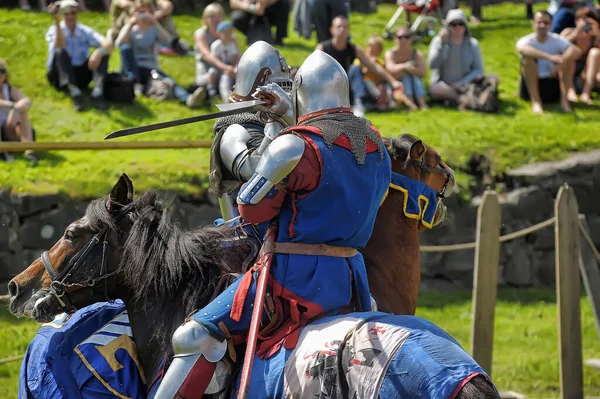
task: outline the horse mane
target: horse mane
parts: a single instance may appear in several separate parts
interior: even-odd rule
[[[221,227],[204,227],[190,231],[184,231],[176,224],[171,222],[168,208],[171,201],[165,194],[152,190],[148,190],[134,201],[134,210],[131,216],[132,224],[123,247],[122,257],[119,266],[119,274],[132,296],[131,300],[135,305],[156,315],[152,339],[164,349],[170,348],[171,333],[174,318],[182,312],[186,315],[208,303],[221,276],[232,271],[229,265],[240,265],[249,252],[248,248],[238,241],[233,241],[231,245],[224,245],[224,240],[233,238],[233,229]],[[114,223],[104,205],[105,201],[98,201],[91,204],[87,213],[103,223]]]
[[[403,134],[398,137],[384,137],[383,141],[388,152],[390,156],[393,160],[399,160],[403,161],[408,159],[409,152],[410,152],[411,145],[420,140],[418,138],[412,135],[408,134]]]

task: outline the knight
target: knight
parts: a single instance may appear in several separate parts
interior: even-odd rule
[[[352,115],[349,98],[349,82],[345,70],[334,58],[317,49],[303,62],[294,79],[291,97],[276,83],[256,84],[253,88],[253,98],[265,99],[264,112],[280,123],[292,113],[295,123],[269,138],[250,178],[239,190],[237,201],[241,219],[253,224],[270,222],[257,264],[206,306],[193,314],[175,332],[173,338],[174,356],[156,393],[156,399],[170,399],[176,397],[192,398],[222,392],[224,373],[236,359],[236,347],[246,341],[257,291],[257,276],[260,270],[268,270],[266,299],[263,305],[267,311],[263,315],[256,355],[266,359],[282,348],[294,348],[301,328],[322,315],[336,315],[342,312],[371,310],[371,302],[364,261],[357,249],[365,246],[372,232],[377,212],[391,181],[391,163],[378,131],[368,120]],[[248,397],[260,397],[255,391]]]
[[[226,221],[239,215],[234,201],[239,187],[251,177],[260,159],[260,154],[280,130],[294,122],[291,111],[282,117],[265,112],[255,113],[248,112],[220,118],[216,121],[213,130],[214,137],[210,162],[210,182],[212,191],[217,195],[222,215]],[[254,100],[253,94],[258,87],[271,83],[277,84],[289,95],[292,88],[290,69],[285,59],[277,49],[264,41],[258,41],[253,44],[243,53],[238,64],[234,89],[230,94],[230,102],[241,102]]]

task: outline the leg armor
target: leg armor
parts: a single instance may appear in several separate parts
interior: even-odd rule
[[[154,398],[159,399],[174,399],[179,393],[186,397],[186,391],[200,397],[198,390],[204,390],[204,393],[213,393],[219,391],[219,384],[213,376],[220,374],[214,370],[220,367],[214,363],[219,362],[221,368],[225,367],[220,361],[224,356],[227,349],[227,342],[213,337],[205,326],[194,320],[189,320],[177,329],[173,335],[174,358],[165,375]]]

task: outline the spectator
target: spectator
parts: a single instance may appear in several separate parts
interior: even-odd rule
[[[142,87],[146,87],[153,73],[161,76],[171,81],[174,85],[173,89],[175,97],[190,108],[196,108],[204,102],[205,96],[205,88],[199,88],[192,94],[188,93],[186,89],[178,85],[164,72],[158,66],[158,43],[170,43],[171,38],[169,34],[158,22],[153,11],[152,0],[135,0],[136,9],[132,16],[122,29],[117,38],[116,43],[120,48],[122,65],[124,72],[127,77],[136,81],[136,92],[140,92]]]
[[[396,105],[391,99],[391,89],[386,80],[375,72],[371,72],[368,68],[361,63],[359,59],[355,59],[354,64],[360,67],[362,72],[364,85],[365,85],[367,95],[365,99],[365,104],[367,108],[371,109],[375,108],[381,112]],[[379,35],[375,34],[368,38],[365,54],[373,63],[385,69],[385,61],[380,57],[383,50],[383,40]],[[403,88],[398,90],[403,92]]]
[[[217,27],[220,38],[214,41],[210,49],[211,54],[225,64],[233,68],[235,73],[240,56],[240,51],[237,44],[235,36],[233,34],[233,24],[228,21],[221,21]],[[211,75],[214,77],[212,82],[219,81],[218,90],[223,102],[229,102],[229,94],[233,86],[235,74],[231,75],[226,73],[220,73],[216,67],[211,67]],[[214,96],[216,93],[213,85],[208,85],[209,95]]]
[[[575,15],[575,27],[566,29],[560,34],[567,40],[578,47],[582,52],[581,56],[575,61],[575,82],[579,82],[582,80],[585,82],[582,88],[581,100],[588,104],[592,104],[591,92],[600,80],[599,68],[600,66],[600,32],[598,18],[595,10],[585,7],[578,10]]]
[[[172,14],[174,10],[174,5],[171,0],[156,0],[156,7],[154,7],[154,17],[159,23],[171,36],[171,41],[168,46],[179,55],[187,55],[191,50],[188,44],[183,40],[180,37],[172,17]]]
[[[247,37],[247,44],[249,45],[257,41],[262,40],[272,44],[273,40],[271,29],[272,26],[276,26],[275,45],[284,45],[283,41],[287,36],[290,7],[290,0],[230,0],[231,14],[231,19],[235,27]]]
[[[542,102],[559,102],[562,109],[567,112],[572,112],[568,99],[567,94],[573,90],[574,61],[581,56],[581,51],[567,40],[556,34],[549,32],[552,18],[547,11],[539,11],[534,14],[533,26],[534,32],[517,40],[516,49],[522,55],[521,68],[520,96],[525,100],[531,100],[533,113],[543,114]]]
[[[110,26],[107,32],[107,36],[113,44],[116,40],[118,35],[122,28],[127,22],[133,13],[135,9],[134,0],[112,0],[110,5],[109,16],[109,22]]]
[[[409,27],[401,27],[396,31],[395,38],[395,46],[386,52],[385,59],[385,66],[392,76],[402,82],[404,86],[404,92],[406,100],[405,104],[412,110],[418,109],[415,103],[416,101],[421,109],[427,109],[426,94],[423,78],[426,73],[426,66],[423,54],[419,50],[412,48],[413,36]]]
[[[172,50],[165,52],[171,54],[187,55],[190,50],[189,45],[179,37],[176,27],[171,16],[174,9],[173,3],[169,0],[152,0],[151,4],[154,11],[154,17],[170,35],[172,39],[165,45]],[[133,14],[135,7],[134,0],[112,0],[110,7],[110,26],[107,35],[114,44],[120,31]]]
[[[35,136],[28,114],[31,107],[31,100],[22,93],[18,88],[9,85],[9,75],[6,62],[0,58],[0,141],[11,141],[34,142]],[[25,151],[25,158],[36,165],[38,161],[32,150]],[[5,161],[10,162],[14,160],[10,153],[6,152],[0,155]]]
[[[86,89],[91,81],[94,80],[94,87],[91,93],[91,99],[94,106],[98,109],[107,109],[103,97],[103,85],[108,66],[108,58],[112,48],[112,44],[100,34],[91,28],[77,22],[78,12],[78,3],[74,0],[61,0],[59,7],[55,2],[48,7],[55,23],[46,31],[46,40],[48,44],[47,79],[56,89],[67,89],[73,101],[74,106],[77,111],[82,111],[84,102],[82,91]],[[61,22],[59,12],[63,14],[64,18]],[[95,48],[90,56],[90,48]]]
[[[431,70],[430,79],[430,93],[433,101],[455,102],[467,84],[484,75],[484,70],[481,51],[477,40],[471,36],[471,32],[467,25],[467,20],[463,11],[459,9],[453,9],[448,12],[446,19],[446,25],[430,43],[428,61]]]
[[[222,61],[211,52],[211,47],[219,38],[218,25],[223,21],[224,15],[224,11],[221,5],[217,3],[211,3],[203,10],[203,26],[194,33],[194,38],[196,54],[196,77],[195,81],[196,87],[207,87],[211,86],[211,90],[214,96],[214,86],[220,74],[223,79],[233,79],[236,72],[234,66],[228,65]]]
[[[552,24],[550,32],[560,34],[564,29],[569,28],[575,28],[575,14],[577,10],[585,6],[586,2],[585,0],[563,0],[555,14],[552,15]]]
[[[310,19],[301,22],[300,26],[304,25],[309,27],[314,24],[318,43],[330,40],[332,37],[330,30],[334,19],[340,15],[348,19],[350,15],[350,0],[296,0],[297,3],[306,2],[307,12],[304,19]],[[310,37],[310,30],[301,29],[302,32],[308,31],[309,35],[302,33],[308,40]],[[299,11],[295,14],[299,17],[300,5],[295,4],[293,7]]]
[[[350,83],[350,97],[353,104],[353,112],[358,116],[364,116],[365,109],[364,102],[367,98],[367,89],[363,80],[363,72],[360,66],[353,63],[355,58],[358,58],[368,71],[376,74],[390,84],[394,90],[402,88],[402,84],[391,76],[383,66],[372,61],[358,45],[351,43],[349,36],[349,26],[348,19],[341,16],[334,18],[331,28],[330,28],[332,39],[318,44],[317,49],[325,52],[331,56],[339,62],[343,68],[347,71]]]

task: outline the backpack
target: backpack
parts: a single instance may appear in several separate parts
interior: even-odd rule
[[[152,99],[157,100],[170,100],[175,99],[174,90],[175,83],[170,79],[163,76],[156,71],[152,70],[151,76],[146,85],[145,92],[146,96]]]
[[[112,102],[133,104],[135,97],[133,81],[125,78],[120,73],[108,73],[105,78],[104,83],[104,96],[105,100]]]
[[[489,113],[495,113],[498,111],[499,103],[499,90],[498,92],[499,78],[495,75],[487,75],[476,79],[464,86],[458,100],[458,107],[461,111],[466,109],[471,110]]]

